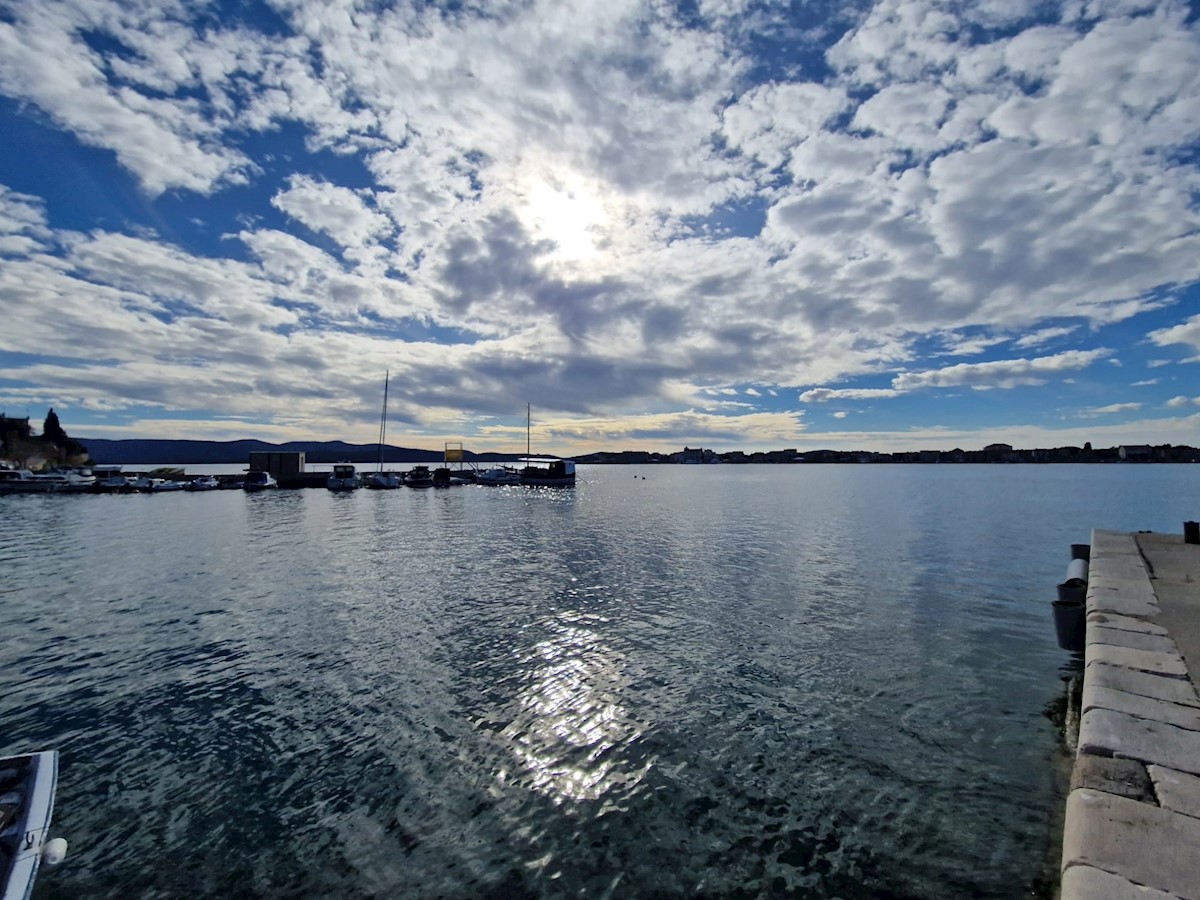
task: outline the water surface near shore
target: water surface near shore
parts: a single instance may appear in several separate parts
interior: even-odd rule
[[[433,490],[0,497],[3,630],[0,634],[2,752],[56,747],[63,753],[55,830],[73,845],[66,865],[38,881],[37,897],[760,896],[1023,897],[1054,839],[1056,732],[1044,711],[1058,696],[1066,655],[1055,646],[1049,607],[1073,543],[1086,542],[1091,528],[1179,531],[1200,486],[1199,466],[669,466],[582,468],[574,490],[467,487]]]

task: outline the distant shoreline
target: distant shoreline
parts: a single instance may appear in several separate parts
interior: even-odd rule
[[[720,452],[698,448],[668,453],[645,451],[599,451],[570,457],[580,464],[885,464],[1011,464],[1200,463],[1200,450],[1186,445],[1123,445],[1095,450],[1091,446],[1020,450],[1004,444],[993,444],[978,450],[926,450],[891,453],[857,450],[822,450],[801,451],[794,448],[750,453],[742,451]],[[338,441],[271,443],[254,440],[223,442],[191,440],[124,440],[80,438],[94,463],[132,465],[155,463],[162,465],[246,464],[252,451],[303,452],[307,463],[320,465],[341,461],[374,465],[380,461],[379,445],[350,444]],[[385,465],[411,463],[441,463],[445,452],[386,445],[381,459]],[[477,453],[463,450],[463,463],[513,462],[525,455],[521,453]]]

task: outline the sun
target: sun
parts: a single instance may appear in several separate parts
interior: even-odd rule
[[[599,192],[588,185],[585,179],[578,177],[544,177],[532,181],[524,194],[525,201],[520,211],[521,219],[536,239],[553,242],[556,248],[548,255],[554,260],[578,263],[588,262],[600,255],[600,246],[609,216]]]

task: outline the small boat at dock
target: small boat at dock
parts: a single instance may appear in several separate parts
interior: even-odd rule
[[[394,472],[389,472],[380,471],[369,473],[365,477],[366,487],[370,489],[395,489],[403,486],[403,481],[402,476]]]
[[[91,468],[96,480],[91,490],[101,493],[129,493],[137,491],[134,486],[135,478],[123,473],[121,465],[98,465]]]
[[[42,863],[51,868],[61,862],[67,850],[67,842],[61,838],[49,839],[48,832],[52,817],[58,774],[58,752],[51,750],[0,758],[0,896],[8,900],[27,900],[32,894],[36,877]]]
[[[378,445],[378,471],[368,474],[365,478],[366,487],[370,489],[395,489],[401,487],[403,483],[403,478],[399,473],[383,471],[383,460],[386,435],[386,428],[389,372],[385,372],[385,384]]]
[[[255,492],[278,487],[278,482],[270,473],[263,471],[249,471],[246,475],[242,485],[244,490],[248,492]]]
[[[326,482],[326,486],[330,491],[340,492],[356,490],[362,485],[354,465],[346,463],[334,465],[333,470]]]
[[[520,473],[514,468],[506,466],[495,466],[479,472],[475,475],[475,483],[494,486],[515,485],[520,485],[522,481]]]
[[[404,482],[406,486],[414,488],[425,488],[434,486],[434,479],[433,474],[428,466],[424,465],[415,465],[404,477]]]
[[[519,470],[521,484],[533,486],[554,486],[559,487],[574,486],[576,481],[575,464],[573,460],[554,457],[534,457],[530,455],[531,433],[531,405],[527,404],[527,455],[517,461],[523,464]]]
[[[573,460],[553,458],[526,457],[517,461],[524,464],[519,471],[520,483],[524,485],[537,486],[573,486],[576,482],[575,464]]]
[[[67,479],[64,475],[35,473],[27,469],[5,469],[0,471],[0,493],[54,493],[66,490],[68,483]]]
[[[193,491],[205,491],[216,490],[220,488],[220,483],[216,476],[212,475],[200,475],[192,480],[186,489]]]

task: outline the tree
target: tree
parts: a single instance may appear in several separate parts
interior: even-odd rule
[[[55,412],[52,407],[46,416],[40,441],[43,447],[43,454],[50,464],[79,464],[87,459],[87,449],[83,444],[70,438],[62,427]]]
[[[69,438],[62,427],[54,410],[51,407],[44,421],[42,436],[45,441],[61,446],[65,445]]]

